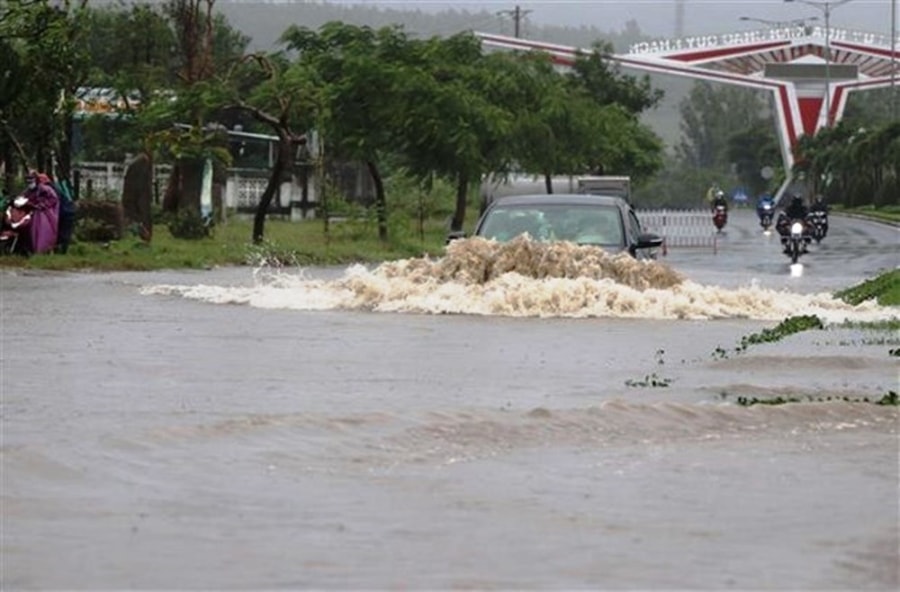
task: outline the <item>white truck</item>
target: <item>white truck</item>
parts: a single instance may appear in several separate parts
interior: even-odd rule
[[[629,176],[584,175],[582,176],[555,176],[551,178],[553,193],[584,193],[609,195],[621,197],[630,202],[631,198],[631,181]],[[488,175],[482,183],[481,190],[482,203],[485,207],[496,197],[512,195],[543,194],[548,194],[544,176],[514,174],[507,176]]]

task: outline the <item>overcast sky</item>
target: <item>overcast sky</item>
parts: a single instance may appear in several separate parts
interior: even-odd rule
[[[627,21],[636,19],[642,31],[650,35],[668,37],[674,36],[678,0],[549,0],[531,1],[459,0],[452,2],[437,0],[327,0],[336,4],[367,4],[434,11],[441,9],[507,11],[518,5],[524,10],[530,10],[526,18],[538,23],[574,26],[595,26],[601,30],[621,30]],[[824,25],[823,1],[809,0],[818,7],[796,1],[787,3],[782,0],[682,0],[684,29],[686,35],[717,33],[743,30],[765,26],[761,23],[741,22],[741,16],[774,21],[784,21],[815,16]],[[853,0],[838,6],[831,0],[830,25],[836,28],[847,28],[887,34],[891,31],[892,0]],[[900,29],[900,24],[895,24],[895,29]]]

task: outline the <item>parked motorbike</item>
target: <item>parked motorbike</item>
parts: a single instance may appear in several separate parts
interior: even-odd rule
[[[16,198],[3,210],[2,221],[0,221],[0,251],[4,254],[27,253],[26,241],[22,240],[28,230],[32,217],[32,211],[27,198],[21,196]]]
[[[828,228],[828,217],[826,212],[818,210],[809,212],[806,221],[810,229],[810,234],[817,244],[826,236]]]
[[[721,205],[716,205],[713,211],[713,222],[717,230],[721,231],[727,223],[727,210],[725,206]]]

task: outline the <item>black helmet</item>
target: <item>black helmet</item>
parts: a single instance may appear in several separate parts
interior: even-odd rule
[[[794,194],[792,197],[791,201],[792,205],[802,205],[803,201],[801,196],[798,194]]]

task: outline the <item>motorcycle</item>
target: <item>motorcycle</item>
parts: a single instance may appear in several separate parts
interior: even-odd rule
[[[725,206],[721,205],[716,205],[713,211],[713,222],[717,230],[721,231],[727,223],[727,210]]]
[[[826,212],[819,210],[809,212],[806,219],[811,231],[811,235],[818,245],[826,236],[828,227],[828,218]]]
[[[784,253],[790,257],[792,265],[796,263],[801,255],[807,252],[807,246],[811,239],[805,221],[798,219],[789,219],[786,215],[782,214],[778,222],[777,227],[781,236],[781,241],[784,248]]]
[[[20,237],[27,232],[32,218],[31,208],[27,198],[21,196],[16,198],[5,207],[0,225],[0,252],[6,254],[25,253],[26,249]]]
[[[774,204],[770,201],[765,201],[759,205],[757,211],[759,219],[760,225],[764,231],[768,231],[773,222],[774,208]]]

